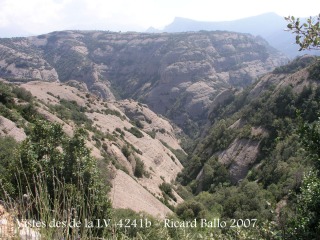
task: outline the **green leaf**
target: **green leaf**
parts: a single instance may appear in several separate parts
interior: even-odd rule
[[[300,40],[301,36],[297,35],[296,38],[296,43],[299,44],[300,42]]]

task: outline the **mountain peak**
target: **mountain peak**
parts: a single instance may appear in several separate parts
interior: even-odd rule
[[[284,18],[273,12],[269,12],[250,17],[240,19],[236,20],[224,21],[201,21],[180,17],[175,17],[172,23],[166,26],[163,30],[165,32],[180,32],[199,31],[203,30],[208,31],[214,31],[218,30],[245,33],[249,33],[256,36],[260,36],[267,40],[270,45],[292,58],[298,55],[301,55],[302,53],[298,51],[298,47],[294,43],[294,38],[291,33],[284,31],[286,27],[287,23]],[[314,52],[311,53],[317,55],[320,53]]]

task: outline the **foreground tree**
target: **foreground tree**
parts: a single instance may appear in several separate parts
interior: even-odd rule
[[[305,173],[299,193],[297,195],[297,200],[295,214],[289,222],[288,226],[288,239],[318,239],[320,234],[320,119],[310,124],[301,119],[301,124],[299,132],[301,141],[303,146],[304,147],[313,163],[313,169],[307,173]],[[320,14],[316,17],[307,19],[307,22],[301,22],[299,18],[291,16],[284,18],[289,22],[287,26],[290,31],[296,35],[296,42],[300,47],[299,51],[310,49],[320,50]],[[319,72],[319,64],[312,66],[316,72]],[[314,80],[318,80],[319,75],[315,74]]]
[[[295,34],[296,36],[296,42],[300,47],[299,51],[307,49],[314,49],[319,50],[320,48],[320,14],[316,17],[311,17],[306,21],[308,22],[301,22],[300,18],[296,18],[293,16],[285,17],[285,19],[289,22],[287,26],[288,30]]]

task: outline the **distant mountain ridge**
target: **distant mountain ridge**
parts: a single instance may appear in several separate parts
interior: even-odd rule
[[[295,40],[293,35],[289,32],[286,32],[285,30],[287,23],[284,18],[274,13],[266,13],[261,15],[230,21],[220,21],[216,22],[198,21],[180,17],[176,17],[172,23],[166,26],[163,30],[163,32],[177,32],[200,31],[202,30],[207,31],[221,30],[228,31],[232,31],[244,33],[249,33],[254,35],[263,37],[264,39],[268,41],[270,45],[281,51],[289,57],[293,58],[298,55],[302,55],[302,53],[298,51],[299,47],[294,43]],[[319,53],[312,51],[311,54],[319,54]],[[150,27],[149,31],[152,29]]]
[[[135,99],[147,104],[155,112],[167,117],[193,136],[194,122],[201,125],[198,121],[206,121],[206,117],[210,104],[220,98],[220,93],[229,91],[235,87],[243,87],[248,85],[261,75],[288,61],[289,60],[269,45],[264,39],[250,35],[224,31],[152,34],[148,33],[118,33],[103,31],[62,31],[28,38],[0,39],[0,77],[13,80],[34,80],[70,82],[76,85],[80,82],[87,89],[106,99]]]

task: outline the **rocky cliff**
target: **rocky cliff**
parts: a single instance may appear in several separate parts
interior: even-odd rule
[[[267,72],[284,63],[286,59],[262,39],[248,34],[218,31],[213,32],[165,33],[158,34],[136,33],[119,33],[95,31],[63,31],[28,38],[0,39],[0,76],[12,80],[20,80],[36,79],[50,81],[70,82],[74,85],[83,87],[106,99],[124,98],[131,98],[147,104],[152,110],[169,118],[191,135],[198,129],[208,112],[209,107],[219,93],[233,87],[243,87],[253,82],[257,76]]]

